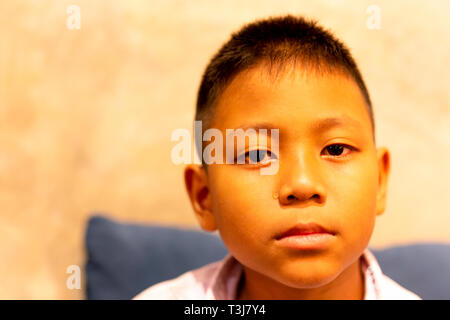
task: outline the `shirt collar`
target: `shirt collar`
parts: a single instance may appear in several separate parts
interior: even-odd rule
[[[382,271],[374,255],[366,248],[361,257],[363,273],[365,278],[365,293],[364,300],[380,300],[380,291],[381,283],[383,276]]]

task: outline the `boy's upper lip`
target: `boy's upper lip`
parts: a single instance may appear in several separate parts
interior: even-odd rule
[[[278,234],[276,237],[277,240],[287,237],[291,236],[300,235],[304,235],[316,233],[328,233],[334,235],[335,235],[335,233],[331,231],[330,231],[319,224],[312,222],[308,223],[301,223],[297,224],[291,228]]]

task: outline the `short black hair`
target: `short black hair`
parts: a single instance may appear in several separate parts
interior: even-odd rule
[[[371,99],[361,74],[348,48],[329,31],[318,25],[317,21],[294,15],[287,15],[257,20],[244,26],[236,32],[232,33],[231,37],[218,51],[211,59],[203,74],[198,92],[197,99],[195,120],[202,121],[203,130],[209,127],[218,98],[236,75],[243,71],[264,63],[270,65],[270,73],[273,66],[278,66],[278,73],[281,67],[291,64],[295,67],[297,60],[305,70],[319,74],[343,73],[354,80],[363,95],[371,119],[373,138],[375,142],[375,127]],[[197,146],[197,150],[203,163],[202,146]]]

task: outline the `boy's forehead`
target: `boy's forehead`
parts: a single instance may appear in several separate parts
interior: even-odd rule
[[[371,122],[364,98],[355,82],[345,75],[337,73],[326,75],[309,74],[305,72],[280,73],[275,77],[269,74],[262,68],[254,68],[240,73],[233,80],[218,99],[214,117],[215,127],[230,128],[242,128],[253,123],[266,123],[267,127],[288,125],[287,127],[297,126],[312,127],[317,126],[322,120],[329,119],[328,124],[340,122],[344,125],[350,125],[362,128],[367,127],[371,128]]]

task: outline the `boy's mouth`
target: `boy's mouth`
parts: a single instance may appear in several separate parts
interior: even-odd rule
[[[290,248],[302,250],[309,250],[320,249],[324,248],[329,245],[332,240],[334,240],[336,233],[328,230],[320,225],[316,223],[310,223],[306,224],[298,224],[288,230],[281,233],[275,237],[279,245]]]
[[[320,225],[315,223],[310,223],[306,224],[298,224],[277,236],[277,240],[278,240],[285,237],[303,235],[322,233],[334,234],[334,232],[332,232],[326,229]]]

